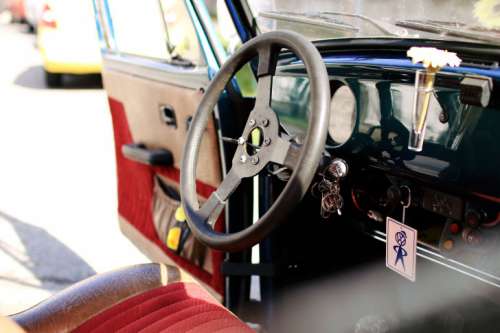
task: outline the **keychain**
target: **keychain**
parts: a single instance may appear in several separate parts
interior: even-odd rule
[[[326,219],[335,211],[340,217],[341,213],[341,209],[343,205],[343,199],[340,193],[340,188],[339,184],[338,179],[331,181],[323,177],[323,180],[319,183],[318,188],[321,194],[321,216]]]
[[[347,175],[348,170],[347,163],[343,160],[339,158],[335,158],[325,170],[323,174],[323,179],[318,183],[316,188],[321,195],[321,216],[326,219],[333,213],[336,212],[339,216],[343,213],[341,211],[344,202],[340,190],[340,180]]]
[[[401,189],[406,189],[408,193],[407,199],[407,203],[404,202],[404,200],[401,200],[402,208],[403,206],[402,213],[402,219],[401,223],[404,224],[405,224],[406,218],[406,209],[410,207],[411,203],[411,191],[409,187],[405,185],[401,186]]]

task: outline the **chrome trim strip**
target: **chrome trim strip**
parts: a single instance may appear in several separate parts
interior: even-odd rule
[[[109,53],[103,54],[103,69],[121,72],[143,78],[187,88],[196,89],[207,86],[209,82],[208,75],[208,67],[203,67],[185,68],[166,63],[162,63],[156,60],[149,59],[131,55],[121,55]]]
[[[490,274],[464,264],[455,260],[446,258],[440,254],[433,251],[427,249],[420,245],[417,248],[417,256],[428,260],[473,278],[490,285],[496,287],[500,288],[500,284],[500,278]],[[368,233],[369,236],[386,244],[386,234],[375,229],[374,233]],[[459,266],[463,268],[457,267]],[[498,281],[498,283],[494,281]]]
[[[197,1],[191,1],[194,10],[205,36],[210,44],[211,50],[216,59],[219,69],[228,57],[225,53],[225,51],[218,41],[218,38],[212,26],[212,22],[207,22],[208,18],[206,17],[208,12],[202,8],[203,4],[201,4]]]

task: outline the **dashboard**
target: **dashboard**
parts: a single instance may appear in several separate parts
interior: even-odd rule
[[[349,173],[340,183],[344,203],[343,210],[353,224],[376,239],[385,241],[385,220],[388,216],[402,221],[404,198],[410,198],[404,222],[418,230],[418,255],[499,287],[500,281],[500,171],[500,107],[493,98],[484,106],[466,99],[463,81],[470,77],[483,77],[492,81],[494,88],[500,76],[500,70],[462,66],[458,69],[441,71],[436,78],[435,92],[431,98],[424,147],[420,153],[408,149],[414,94],[415,67],[409,60],[353,55],[324,58],[330,77],[331,98],[329,132],[325,154],[332,158],[339,157],[348,163]],[[309,87],[300,62],[281,66],[274,80],[272,105],[286,131],[299,142],[306,132],[309,109]]]

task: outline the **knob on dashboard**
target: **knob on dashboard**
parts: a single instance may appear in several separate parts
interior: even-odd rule
[[[348,165],[346,161],[340,158],[336,158],[331,161],[331,162],[326,171],[328,174],[330,176],[337,179],[342,178],[346,176],[348,172]]]
[[[444,250],[449,251],[453,250],[455,243],[453,239],[448,239],[443,242],[442,247]]]
[[[465,215],[465,220],[467,225],[473,228],[477,228],[480,224],[482,222],[483,218],[482,214],[475,210],[471,209],[467,211]]]
[[[400,187],[396,185],[391,185],[387,190],[386,192],[387,196],[387,200],[392,203],[399,204],[401,204],[400,203],[402,199],[402,195]]]
[[[474,245],[479,245],[481,242],[481,235],[479,231],[471,228],[464,228],[464,229],[462,233],[462,237],[463,241],[469,245],[476,246]]]
[[[455,222],[453,223],[451,223],[449,227],[449,232],[454,235],[457,234],[461,231],[461,225]]]
[[[395,208],[400,206],[401,205],[402,197],[401,188],[396,185],[392,185],[387,189],[386,194],[386,205],[388,212],[386,213],[392,213]]]

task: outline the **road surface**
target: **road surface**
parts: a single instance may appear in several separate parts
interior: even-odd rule
[[[44,83],[40,57],[35,47],[35,36],[28,34],[26,26],[0,24],[0,314],[10,314],[35,304],[55,292],[91,275],[126,265],[148,261],[119,231],[116,210],[117,204],[114,151],[111,121],[107,107],[105,94],[96,77],[68,78],[65,89],[47,89]]]

